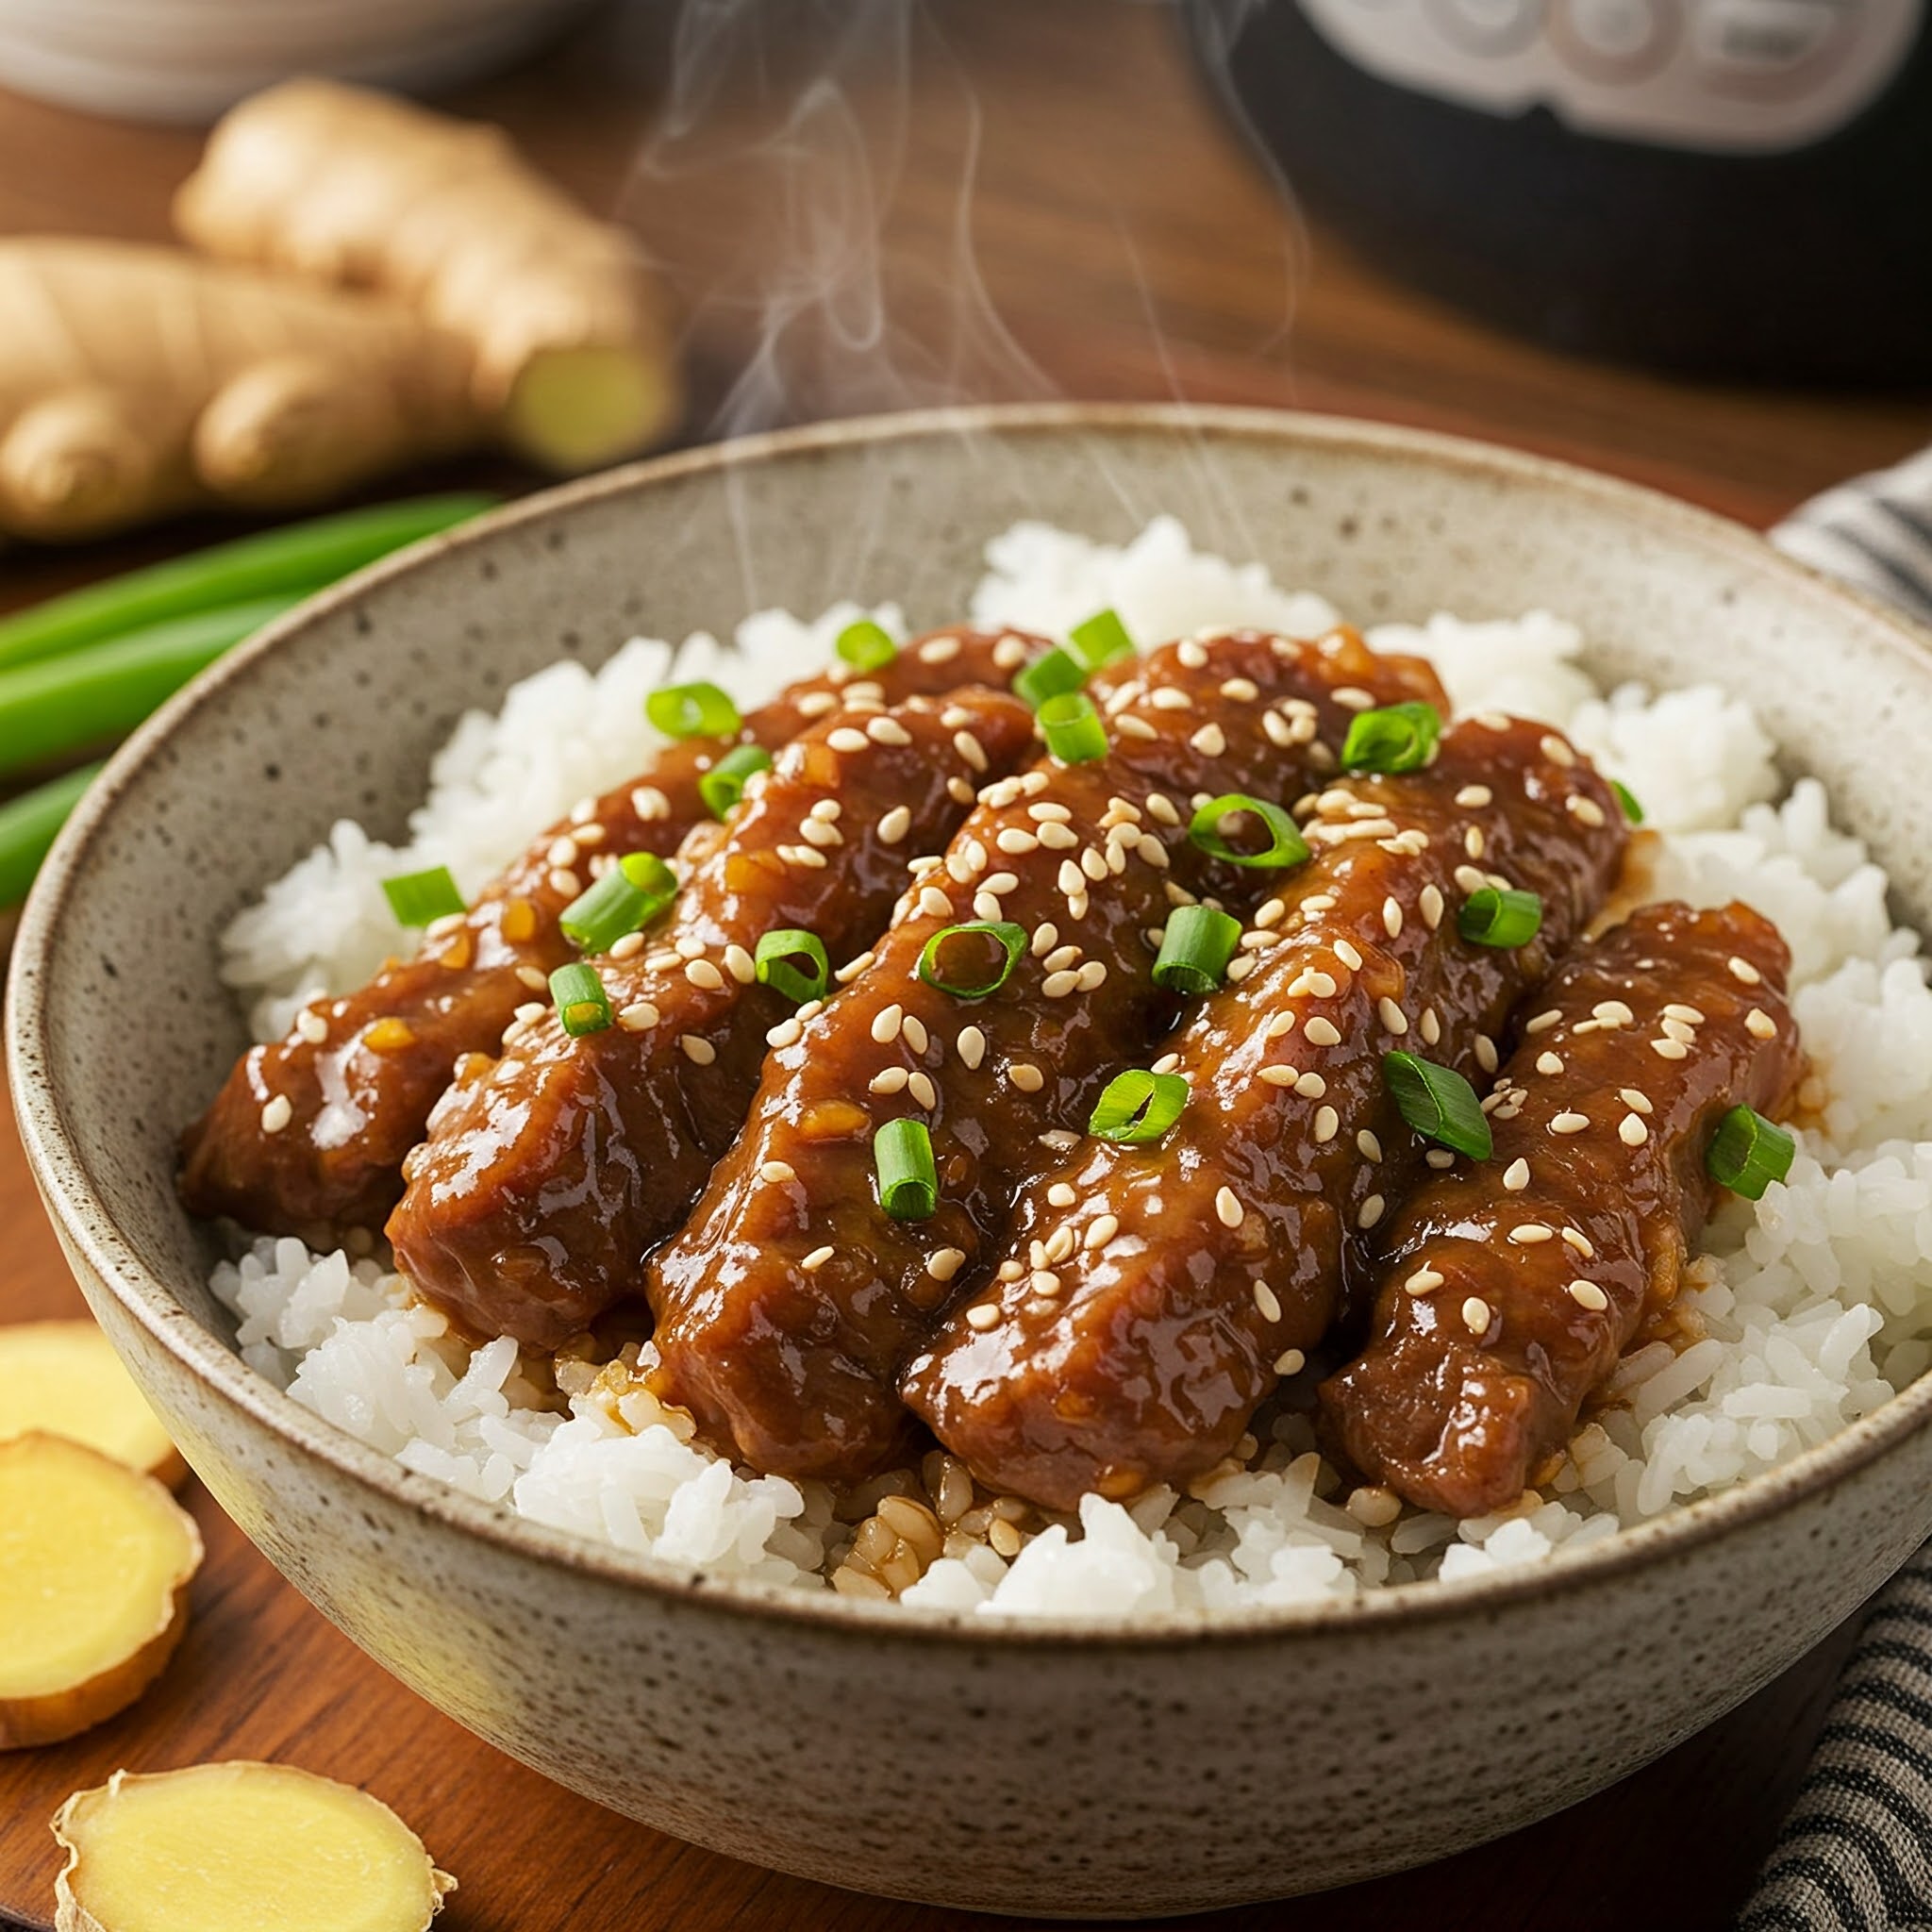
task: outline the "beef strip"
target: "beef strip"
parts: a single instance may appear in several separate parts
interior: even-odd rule
[[[404,1162],[408,1186],[388,1226],[401,1270],[429,1297],[481,1330],[554,1347],[639,1284],[643,1254],[683,1217],[715,1160],[741,1130],[766,1050],[765,1036],[793,1003],[755,981],[755,948],[767,931],[800,927],[815,934],[837,963],[878,933],[906,882],[908,856],[941,846],[965,815],[979,769],[1009,770],[1035,743],[1033,713],[1007,693],[972,688],[811,727],[781,752],[774,768],[753,778],[727,824],[698,827],[679,855],[685,881],[668,920],[648,934],[632,934],[597,964],[617,1024],[573,1039],[552,1005],[530,1006],[504,1039],[505,1058],[470,1055],[430,1117],[428,1137]]]
[[[983,1255],[1004,1246],[1013,1175],[1034,1157],[1041,1138],[1082,1126],[1105,1081],[1172,1013],[1149,979],[1158,932],[1172,907],[1200,892],[1261,894],[1267,876],[1213,861],[1186,836],[1195,795],[1239,791],[1290,802],[1314,771],[1328,770],[1350,715],[1363,706],[1442,695],[1420,661],[1379,658],[1348,632],[1310,644],[1243,633],[1188,641],[1158,650],[1109,699],[1107,756],[1069,766],[1050,758],[1024,775],[993,785],[880,941],[872,964],[820,1014],[780,1032],[744,1136],[721,1162],[688,1224],[655,1258],[647,1286],[658,1318],[656,1391],[692,1411],[708,1438],[764,1471],[853,1478],[891,1459],[908,1428],[893,1385],[900,1364]],[[997,992],[964,1001],[922,981],[916,962],[934,932],[967,918],[1015,922],[1027,937],[1027,954]],[[925,1123],[931,1134],[941,1201],[930,1220],[896,1222],[876,1202],[872,1141],[881,1124],[906,1115]]]
[[[402,1192],[401,1164],[464,1053],[494,1051],[518,1005],[543,993],[549,972],[572,956],[556,920],[585,885],[591,855],[630,852],[672,855],[687,833],[708,817],[697,783],[734,741],[774,749],[837,708],[864,708],[972,683],[1000,685],[1044,644],[1014,634],[956,629],[933,633],[862,678],[841,667],[799,681],[745,718],[737,740],[689,740],[666,744],[641,774],[549,829],[463,915],[436,923],[412,958],[392,961],[356,993],[311,1002],[283,1041],[254,1046],[240,1059],[206,1114],[184,1134],[180,1193],[192,1212],[229,1215],[247,1226],[327,1241],[350,1227],[378,1227]]]
[[[1628,837],[1612,792],[1562,739],[1541,725],[1486,715],[1455,727],[1424,771],[1337,783],[1316,800],[1306,831],[1315,855],[1279,902],[1255,916],[1256,969],[1206,1002],[1163,1059],[1190,1082],[1192,1096],[1178,1122],[1157,1144],[1128,1145],[1090,1138],[1029,1184],[1015,1212],[1016,1238],[992,1284],[959,1306],[903,1379],[908,1406],[989,1484],[1067,1509],[1090,1490],[1115,1496],[1199,1474],[1232,1451],[1257,1406],[1337,1319],[1351,1243],[1378,1222],[1422,1157],[1384,1082],[1383,1054],[1398,1047],[1473,1074],[1496,1065],[1495,1040],[1513,1003],[1583,925],[1609,889]],[[1487,948],[1459,936],[1457,911],[1470,891],[1500,882],[1541,895],[1542,927],[1520,949]]]
[[[1741,904],[1705,912],[1670,903],[1644,908],[1599,941],[1578,946],[1534,1000],[1522,1042],[1496,1082],[1493,1157],[1432,1177],[1391,1224],[1368,1349],[1321,1390],[1326,1419],[1351,1462],[1417,1505],[1464,1518],[1507,1507],[1570,1437],[1581,1407],[1645,1323],[1674,1301],[1687,1255],[1719,1191],[1704,1160],[1722,1116],[1738,1105],[1774,1111],[1799,1077],[1800,1047],[1783,989],[1790,956],[1774,926]]]

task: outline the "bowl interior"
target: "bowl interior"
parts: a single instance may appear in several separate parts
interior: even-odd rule
[[[246,1041],[236,1008],[216,978],[217,935],[237,908],[346,817],[394,837],[425,789],[428,760],[466,707],[495,707],[510,681],[561,657],[598,662],[630,635],[721,631],[760,607],[814,613],[841,596],[899,601],[916,625],[958,618],[989,536],[1025,516],[1123,541],[1162,511],[1180,517],[1199,545],[1267,564],[1281,584],[1318,590],[1357,622],[1554,609],[1582,625],[1600,678],[1715,682],[1749,695],[1798,770],[1825,778],[1840,821],[1873,842],[1908,917],[1932,908],[1932,793],[1898,780],[1916,767],[1932,723],[1932,670],[1908,628],[1774,554],[1748,533],[1646,492],[1476,445],[1312,417],[1063,407],[853,424],[664,459],[535,498],[324,596],[224,663],[142,732],[68,829],[22,926],[8,1031],[15,1095],[56,1208],[147,1326],[192,1316],[204,1373],[240,1391],[248,1374],[225,1349],[231,1324],[203,1285],[214,1249],[172,1193],[175,1140]],[[332,1443],[330,1457],[377,1481],[401,1474],[259,1387],[245,1399]],[[1867,1447],[1920,1418],[1912,1412],[1857,1425]]]

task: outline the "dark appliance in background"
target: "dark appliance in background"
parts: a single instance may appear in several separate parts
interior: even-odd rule
[[[1308,206],[1391,274],[1560,348],[1713,378],[1871,386],[1932,384],[1932,0],[1187,0],[1193,44],[1206,68]]]

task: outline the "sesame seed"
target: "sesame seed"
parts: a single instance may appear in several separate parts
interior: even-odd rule
[[[649,822],[668,817],[671,810],[668,796],[658,788],[646,785],[634,788],[630,795],[633,812],[641,821]]]
[[[1640,1090],[1629,1087],[1619,1090],[1619,1097],[1628,1107],[1640,1114],[1650,1114],[1654,1109],[1653,1104],[1648,1096]]]
[[[1761,983],[1762,975],[1757,968],[1745,959],[1734,956],[1726,961],[1728,972],[1742,984],[1755,985]]]
[[[1488,1035],[1477,1034],[1474,1043],[1474,1055],[1480,1068],[1487,1073],[1494,1073],[1499,1063],[1498,1053],[1494,1042]]]
[[[976,918],[990,922],[997,922],[1003,918],[1004,908],[1000,896],[988,890],[983,889],[975,892],[973,902],[973,909]]]
[[[759,1169],[760,1177],[767,1182],[776,1184],[788,1183],[796,1179],[795,1171],[791,1164],[780,1159],[768,1159],[762,1163]]]
[[[1688,1057],[1689,1048],[1683,1041],[1670,1037],[1652,1039],[1649,1043],[1653,1052],[1669,1060],[1680,1060]]]
[[[1398,1036],[1406,1034],[1408,1028],[1408,1022],[1398,1004],[1391,998],[1384,995],[1378,1002],[1378,1014],[1385,1028],[1391,1033]]]
[[[1074,991],[1078,984],[1078,975],[1071,970],[1063,970],[1048,974],[1041,984],[1041,991],[1046,998],[1055,999],[1065,997]]]
[[[1490,787],[1478,783],[1463,786],[1456,794],[1454,802],[1459,807],[1476,809],[1492,804],[1493,794]]]
[[[1565,1228],[1560,1232],[1563,1241],[1587,1258],[1593,1258],[1595,1250],[1589,1240],[1578,1230],[1572,1228]]]
[[[1298,1095],[1303,1098],[1321,1099],[1326,1092],[1326,1079],[1318,1072],[1308,1071],[1300,1074],[1294,1080],[1293,1085]]]
[[[871,966],[874,959],[874,953],[869,949],[856,957],[836,971],[834,976],[841,985],[848,984]]]
[[[1119,1227],[1118,1217],[1108,1212],[1100,1215],[1089,1226],[1082,1245],[1089,1250],[1100,1249],[1112,1240]]]
[[[1382,920],[1385,931],[1391,939],[1399,937],[1403,928],[1403,914],[1399,904],[1393,896],[1385,896],[1382,908]]]
[[[843,842],[841,836],[831,823],[813,816],[808,816],[800,825],[801,836],[810,844],[819,847],[838,846]]]
[[[1024,639],[1008,634],[1001,638],[994,646],[992,656],[995,666],[1003,670],[1014,670],[1026,659],[1027,646]]]
[[[1588,1117],[1578,1112],[1566,1110],[1555,1116],[1549,1124],[1551,1132],[1558,1135],[1567,1136],[1577,1134],[1587,1129],[1590,1124]]]
[[[1424,1041],[1430,1046],[1439,1044],[1441,1035],[1441,1024],[1434,1007],[1424,1008],[1419,1023],[1419,1031]]]
[[[835,1251],[832,1245],[826,1244],[816,1248],[803,1257],[800,1265],[805,1272],[814,1273],[832,1257]]]
[[[1208,655],[1200,642],[1190,638],[1176,645],[1175,654],[1180,663],[1187,668],[1196,670],[1204,668],[1208,662]]]
[[[1419,908],[1425,925],[1432,931],[1438,928],[1444,910],[1444,898],[1439,888],[1431,882],[1424,887],[1419,896]]]
[[[955,734],[953,741],[954,748],[968,766],[975,772],[984,774],[990,766],[987,756],[978,740],[969,731],[962,730]]]
[[[1473,894],[1488,888],[1487,876],[1472,865],[1458,865],[1453,874],[1455,883],[1465,894]]]
[[[1464,1324],[1471,1334],[1479,1337],[1486,1333],[1491,1324],[1491,1312],[1488,1304],[1481,1297],[1470,1296],[1463,1302],[1461,1313]]]
[[[260,1115],[260,1126],[265,1133],[275,1134],[285,1129],[291,1122],[293,1110],[292,1104],[288,1094],[276,1094],[263,1106]]]
[[[1535,1064],[1538,1072],[1546,1075],[1553,1076],[1560,1074],[1564,1072],[1565,1063],[1559,1056],[1553,1051],[1545,1050],[1539,1056]]]
[[[892,1003],[885,1008],[874,1017],[870,1029],[873,1040],[879,1043],[887,1043],[898,1038],[905,1018],[902,1005]]]
[[[1044,1075],[1039,1067],[1029,1062],[1012,1063],[1008,1069],[1008,1076],[1013,1086],[1025,1092],[1037,1092],[1044,1086]]]
[[[294,1030],[300,1039],[311,1044],[319,1044],[326,1039],[328,1030],[327,1020],[311,1008],[305,1008],[296,1016]]]
[[[1163,1055],[1153,1062],[1150,1071],[1156,1074],[1173,1073],[1179,1068],[1179,1055],[1174,1051]]]
[[[1244,1217],[1244,1211],[1239,1199],[1227,1186],[1224,1185],[1219,1190],[1215,1198],[1215,1208],[1218,1219],[1229,1229],[1239,1228]]]
[[[1077,982],[1080,991],[1090,991],[1096,990],[1108,978],[1108,968],[1104,962],[1096,959],[1088,961],[1078,969]]]
[[[1220,757],[1225,752],[1227,742],[1224,731],[1219,724],[1210,722],[1192,733],[1188,742],[1193,747],[1207,757]]]
[[[1334,1046],[1341,1043],[1341,1037],[1338,1028],[1325,1017],[1318,1015],[1307,1022],[1304,1030],[1305,1037],[1313,1044],[1320,1046]]]
[[[1533,1245],[1548,1241],[1554,1238],[1554,1229],[1541,1223],[1529,1222],[1517,1224],[1509,1230],[1507,1238],[1510,1242],[1520,1245]]]
[[[608,949],[608,956],[612,960],[621,961],[634,958],[643,951],[645,944],[644,936],[640,932],[632,932],[621,936]]]
[[[961,1061],[969,1070],[976,1070],[984,1058],[987,1043],[984,1033],[976,1025],[969,1025],[960,1029],[956,1041],[957,1051]]]
[[[1411,1274],[1404,1283],[1405,1291],[1413,1296],[1424,1297],[1441,1287],[1446,1279],[1443,1274],[1431,1267],[1424,1266]]]
[[[1049,1205],[1063,1208],[1074,1206],[1077,1200],[1076,1191],[1069,1184],[1064,1182],[1057,1182],[1048,1188],[1046,1197]]]
[[[925,1271],[931,1278],[943,1283],[952,1279],[967,1258],[965,1251],[958,1247],[948,1246],[937,1250],[926,1258]]]
[[[1529,1166],[1525,1158],[1519,1157],[1508,1165],[1503,1175],[1503,1184],[1506,1190],[1513,1192],[1522,1191],[1527,1188],[1531,1177]]]
[[[1386,1205],[1384,1196],[1379,1193],[1372,1193],[1363,1202],[1357,1217],[1357,1224],[1359,1229],[1366,1230],[1374,1227],[1382,1217]]]
[[[1524,1024],[1524,1030],[1526,1035],[1533,1035],[1545,1031],[1558,1024],[1562,1017],[1560,1009],[1551,1008],[1539,1013]]]
[[[1755,1037],[1761,1040],[1768,1040],[1776,1036],[1776,1024],[1761,1009],[1754,1008],[1747,1015],[1744,1023],[1747,1030]]]
[[[923,1108],[929,1110],[935,1107],[937,1102],[936,1089],[929,1075],[923,1071],[912,1072],[908,1080],[907,1088],[916,1103]]]
[[[874,742],[895,747],[901,747],[911,743],[911,736],[897,721],[887,715],[878,715],[870,719],[866,727],[867,734]]]
[[[810,845],[794,845],[780,849],[781,855],[791,862],[810,869],[825,869],[827,862],[823,853]]]
[[[1635,1015],[1626,1003],[1617,1000],[1606,1000],[1595,1004],[1592,1009],[1593,1016],[1608,1027],[1634,1024]]]
[[[1158,738],[1158,730],[1147,721],[1130,713],[1118,718],[1115,728],[1120,735],[1141,741],[1151,741]]]
[[[575,899],[582,890],[581,881],[575,871],[565,868],[556,868],[548,873],[546,882],[551,891],[562,898]]]
[[[996,836],[994,843],[1001,853],[1022,857],[1038,849],[1041,841],[1035,835],[1017,826],[1003,828]]]
[[[1026,1272],[1024,1265],[1015,1260],[1010,1259],[1001,1263],[997,1272],[998,1280],[1009,1283],[1023,1278]]]
[[[1541,741],[1541,748],[1544,755],[1554,762],[1564,767],[1574,766],[1576,760],[1574,752],[1566,741],[1552,733],[1544,735]]]
[[[1034,1293],[1044,1298],[1051,1298],[1058,1293],[1062,1285],[1058,1274],[1047,1269],[1040,1269],[1032,1272],[1028,1278],[1028,1285]]]
[[[686,1056],[693,1064],[704,1066],[711,1065],[716,1060],[716,1050],[709,1041],[697,1035],[687,1034],[680,1036],[679,1046]]]
[[[1375,701],[1374,694],[1359,687],[1344,686],[1336,689],[1331,694],[1335,704],[1352,710],[1366,710],[1374,707]]]
[[[1649,1131],[1643,1120],[1637,1113],[1633,1112],[1625,1115],[1620,1123],[1618,1131],[1620,1140],[1626,1145],[1636,1147],[1644,1143],[1649,1138]]]
[[[1271,1018],[1264,1030],[1264,1039],[1273,1040],[1284,1037],[1294,1029],[1298,1016],[1292,1010],[1276,1013]]]
[[[929,1036],[924,1023],[915,1015],[909,1013],[905,1016],[902,1025],[903,1037],[916,1053],[923,1054],[926,1051],[929,1043]]]
[[[1382,1160],[1382,1149],[1378,1138],[1370,1130],[1365,1128],[1358,1131],[1356,1138],[1357,1149],[1368,1161],[1374,1163]]]
[[[715,991],[724,989],[724,976],[716,966],[707,959],[699,958],[688,962],[684,970],[684,975],[691,984],[703,990]]]
[[[841,725],[832,730],[827,736],[826,742],[831,749],[843,754],[852,754],[866,750],[868,741],[863,731],[848,725]]]
[[[1472,825],[1465,829],[1463,843],[1468,857],[1473,859],[1481,858],[1485,849],[1484,834],[1479,826]]]
[[[1306,1357],[1303,1350],[1290,1348],[1277,1357],[1274,1364],[1274,1371],[1278,1375],[1287,1376],[1298,1374],[1306,1364]]]
[[[1606,816],[1601,807],[1592,800],[1578,794],[1572,794],[1565,801],[1567,810],[1585,825],[1593,828],[1602,827],[1606,822]]]
[[[1050,821],[1040,824],[1037,835],[1039,844],[1051,850],[1071,851],[1079,844],[1078,835],[1066,823]]]
[[[1291,1067],[1273,1065],[1260,1070],[1258,1077],[1265,1083],[1280,1087],[1295,1085],[1297,1078],[1295,1070]]]
[[[935,664],[946,662],[958,656],[960,647],[959,639],[952,637],[942,637],[927,641],[920,646],[919,657],[923,662]]]
[[[1275,1293],[1265,1281],[1256,1280],[1253,1285],[1252,1291],[1256,1307],[1265,1321],[1272,1323],[1279,1322],[1282,1315],[1281,1306]]]
[[[1221,684],[1220,691],[1222,695],[1237,702],[1254,702],[1258,696],[1258,688],[1254,681],[1243,676],[1228,678]]]
[[[1085,891],[1084,878],[1079,867],[1073,859],[1062,860],[1057,878],[1058,888],[1061,893],[1070,897],[1082,894]]]
[[[1192,702],[1191,695],[1186,691],[1174,687],[1156,687],[1148,695],[1147,701],[1152,708],[1166,710],[1191,708]]]
[[[1317,969],[1310,969],[1305,975],[1306,989],[1319,998],[1333,998],[1339,990],[1338,983],[1331,974]]]
[[[534,991],[548,992],[548,983],[546,975],[537,968],[526,965],[519,965],[515,970],[515,975],[521,984]]]
[[[997,1305],[990,1303],[980,1303],[969,1308],[965,1318],[969,1326],[978,1332],[983,1332],[997,1324],[1000,1318],[1000,1310]]]
[[[1424,1161],[1433,1170],[1445,1171],[1455,1166],[1456,1157],[1454,1152],[1445,1148],[1430,1148],[1424,1152]]]
[[[900,843],[910,828],[911,815],[908,808],[902,805],[893,808],[883,815],[877,824],[877,835],[881,842],[889,845]]]
[[[1601,1287],[1587,1279],[1578,1277],[1567,1283],[1566,1291],[1578,1306],[1592,1312],[1601,1312],[1608,1307],[1608,1297]]]
[[[933,919],[951,920],[954,909],[951,900],[945,892],[936,886],[927,885],[921,889],[916,902],[920,912]]]
[[[1079,858],[1079,867],[1088,878],[1096,883],[1103,881],[1108,876],[1108,866],[1107,857],[1091,844],[1082,849]]]

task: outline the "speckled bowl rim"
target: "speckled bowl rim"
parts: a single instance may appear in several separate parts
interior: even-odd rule
[[[1932,1374],[1791,1462],[1578,1550],[1538,1563],[1447,1582],[1437,1579],[1280,1607],[1231,1612],[1170,1611],[1126,1623],[1092,1617],[986,1618],[708,1575],[556,1531],[408,1470],[294,1403],[189,1315],[166,1284],[101,1236],[113,1223],[80,1165],[58,1095],[26,1079],[28,1049],[44,1041],[47,957],[65,906],[130,781],[199,709],[272,653],[297,648],[318,620],[357,603],[368,590],[450,550],[488,550],[503,532],[570,516],[579,506],[656,489],[682,478],[825,449],[991,431],[1004,436],[1163,432],[1305,447],[1428,465],[1452,478],[1474,475],[1561,492],[1592,512],[1691,542],[1907,660],[1921,679],[1932,656],[1932,630],[1777,552],[1749,528],[1659,492],[1550,458],[1435,432],[1307,412],[1181,405],[1062,403],[916,411],[778,431],[652,458],[525,497],[373,566],[287,613],[174,696],[115,755],[58,839],[21,919],[6,1006],[6,1037],[14,1104],[31,1171],[69,1240],[132,1319],[206,1386],[291,1445],[355,1482],[519,1557],[533,1557],[656,1596],[698,1601],[737,1617],[808,1624],[874,1644],[885,1639],[1128,1651],[1201,1643],[1324,1637],[1503,1613],[1512,1605],[1577,1591],[1743,1532],[1800,1500],[1827,1492],[1932,1421]]]

